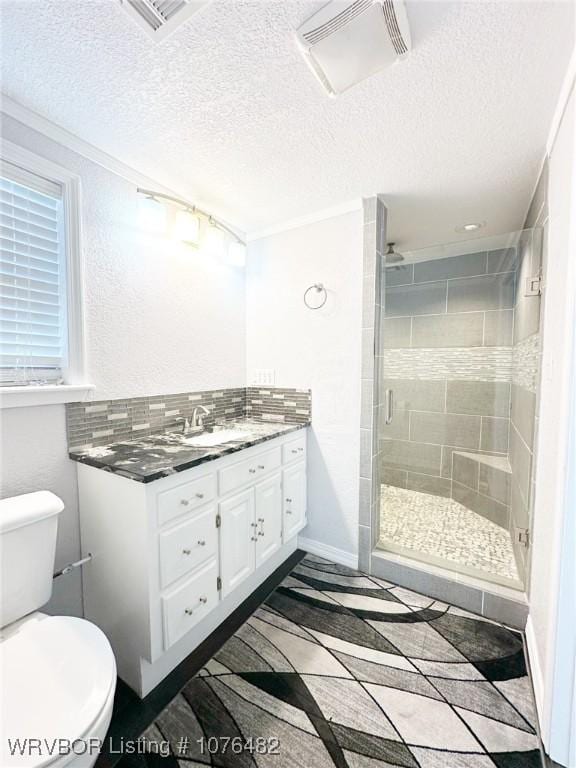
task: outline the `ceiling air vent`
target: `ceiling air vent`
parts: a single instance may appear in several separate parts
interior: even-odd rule
[[[188,19],[211,0],[120,0],[123,7],[138,24],[142,27],[156,40],[163,39]]]
[[[297,39],[307,61],[316,76],[332,96],[344,91],[407,54],[411,47],[410,31],[403,0],[332,0],[301,25],[297,31]]]

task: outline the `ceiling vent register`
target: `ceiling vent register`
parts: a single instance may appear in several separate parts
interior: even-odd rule
[[[298,42],[309,66],[331,96],[341,93],[407,54],[412,48],[408,20],[403,0],[332,0],[301,25],[297,31]]]
[[[155,40],[161,40],[171,33],[209,2],[209,0],[119,0],[123,7],[130,16]]]

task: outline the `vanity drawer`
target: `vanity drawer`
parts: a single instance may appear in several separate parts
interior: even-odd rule
[[[224,468],[219,471],[219,489],[220,495],[224,495],[248,483],[258,481],[260,477],[273,470],[279,467],[281,463],[281,450],[279,446],[264,453],[256,454],[249,459],[244,460]]]
[[[160,534],[159,539],[160,571],[161,588],[165,587],[198,567],[211,558],[216,556],[217,548],[216,510],[213,505],[203,510],[198,511],[192,518]]]
[[[282,458],[284,464],[297,460],[305,459],[306,453],[306,434],[305,432],[296,438],[284,444],[282,448]]]
[[[159,526],[184,514],[213,500],[216,495],[216,487],[215,474],[211,473],[167,491],[158,494],[157,501]]]
[[[209,561],[201,571],[193,576],[183,585],[162,597],[162,605],[164,628],[164,645],[165,651],[177,641],[209,613],[218,604],[218,593],[217,584],[218,570],[216,558]]]

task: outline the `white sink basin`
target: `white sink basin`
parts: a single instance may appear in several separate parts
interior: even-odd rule
[[[207,432],[194,437],[183,438],[183,442],[187,445],[198,447],[211,447],[233,441],[241,440],[250,436],[250,432],[237,429],[224,429],[213,432]]]

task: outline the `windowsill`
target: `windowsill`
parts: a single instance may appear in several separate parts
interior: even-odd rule
[[[37,385],[0,387],[0,408],[4,409],[9,408],[26,407],[73,402],[88,400],[95,387],[94,385],[63,385]]]

